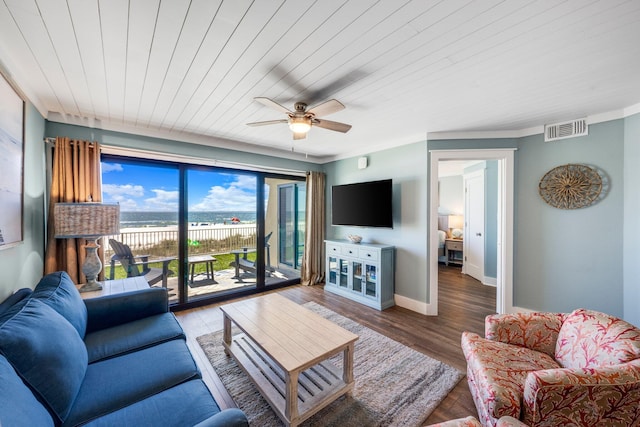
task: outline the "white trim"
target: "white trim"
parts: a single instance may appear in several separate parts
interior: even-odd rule
[[[428,300],[427,309],[430,314],[438,314],[438,280],[437,255],[438,240],[437,233],[438,203],[437,198],[438,162],[444,160],[499,160],[498,175],[498,208],[499,223],[497,240],[498,244],[496,291],[496,313],[508,313],[512,311],[513,293],[513,240],[514,210],[514,149],[470,150],[430,150],[431,155],[430,168],[430,196],[428,213],[429,233],[429,264],[430,268],[427,286]]]
[[[483,285],[495,287],[497,286],[497,278],[486,276],[484,276],[482,281]]]
[[[151,151],[101,144],[101,150],[104,154],[117,155],[138,158],[160,160],[198,165],[224,167],[224,168],[276,173],[280,173],[297,176],[306,176],[306,171],[293,170],[278,168],[273,168],[242,163],[217,160],[213,159],[200,158],[170,153],[163,153],[155,151]]]
[[[427,315],[432,314],[428,312],[428,305],[424,302],[416,300],[411,299],[402,295],[394,294],[395,304],[400,307],[422,314]]]
[[[627,117],[640,113],[640,103],[628,107],[624,109],[624,116]]]
[[[508,313],[532,313],[537,311],[535,310],[529,309],[527,308],[519,307],[513,306],[515,307],[512,307],[510,312]]]

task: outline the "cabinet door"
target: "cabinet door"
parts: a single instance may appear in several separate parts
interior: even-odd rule
[[[339,273],[337,259],[336,257],[329,257],[327,262],[328,266],[328,272],[329,270],[328,279],[327,278],[328,284],[330,284],[336,286],[337,286]]]
[[[363,268],[363,264],[358,261],[352,261],[352,290],[356,293],[362,294],[363,290],[363,278],[362,274]]]
[[[365,264],[365,287],[364,292],[366,296],[371,298],[378,299],[378,266],[371,264]]]
[[[338,284],[339,286],[344,288],[348,288],[349,278],[349,274],[348,261],[347,261],[343,259],[339,259],[337,260],[339,271],[339,280]]]

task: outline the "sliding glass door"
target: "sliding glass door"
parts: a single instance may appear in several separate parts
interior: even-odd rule
[[[147,256],[147,267],[142,267],[139,274],[146,275],[151,269],[165,273],[162,279],[152,282],[170,287],[171,305],[187,306],[230,298],[234,295],[256,292],[268,287],[299,283],[304,240],[305,183],[303,178],[247,171],[108,156],[102,156],[104,201],[121,203],[121,234],[111,237],[130,246],[136,256]],[[111,250],[106,252],[107,277],[126,277],[127,273],[116,255],[111,268],[110,259],[115,253]]]

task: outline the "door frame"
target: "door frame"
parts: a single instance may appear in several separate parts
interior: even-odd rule
[[[514,149],[442,150],[430,150],[430,174],[429,217],[428,221],[429,227],[428,249],[429,259],[429,272],[427,288],[428,299],[426,315],[438,315],[438,261],[437,257],[438,247],[438,165],[439,161],[456,160],[498,160],[498,223],[497,250],[496,313],[509,313],[513,311],[513,258],[514,238],[513,234],[514,222]]]

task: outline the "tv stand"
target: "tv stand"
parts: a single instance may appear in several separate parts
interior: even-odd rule
[[[327,275],[324,290],[343,296],[360,303],[379,310],[383,310],[394,305],[394,256],[395,248],[392,246],[376,244],[355,244],[348,241],[332,240],[326,240],[326,263]]]

